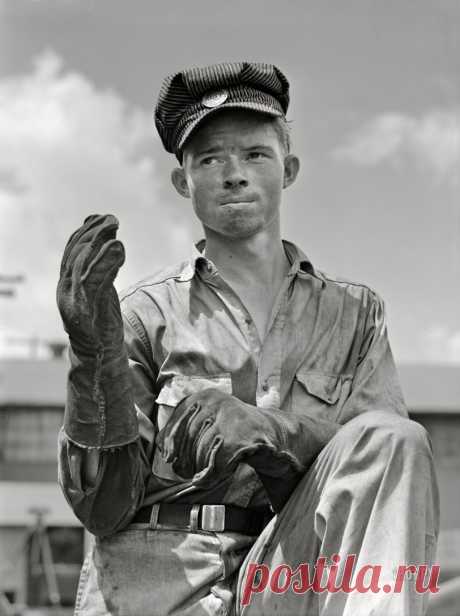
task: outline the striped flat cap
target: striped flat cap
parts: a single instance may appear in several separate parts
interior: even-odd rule
[[[181,151],[186,140],[201,121],[210,114],[225,108],[240,108],[252,110],[275,116],[285,116],[289,103],[289,82],[282,72],[274,65],[262,63],[239,62],[216,64],[200,68],[190,68],[166,77],[160,91],[155,111],[155,123],[164,146],[167,151],[175,154],[181,161]]]

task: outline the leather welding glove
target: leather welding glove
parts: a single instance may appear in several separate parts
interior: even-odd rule
[[[272,408],[260,408],[243,402],[233,396],[212,387],[187,397],[178,404],[167,424],[157,436],[157,443],[166,461],[172,463],[175,472],[185,478],[193,477],[198,482],[203,472],[208,476],[210,465],[217,475],[224,476],[233,473],[240,462],[248,463],[257,471],[265,486],[278,477],[288,487],[282,497],[269,498],[277,511],[321,449],[338,430],[338,426],[327,421],[316,420],[306,415],[288,413]]]
[[[66,408],[64,418],[64,431],[70,440],[83,447],[108,448],[134,441],[139,435],[131,388],[127,354],[124,345],[123,325],[118,297],[113,282],[125,258],[124,246],[116,237],[119,222],[113,215],[92,215],[85,219],[84,223],[70,238],[64,251],[57,290],[57,302],[64,326],[69,336],[71,368],[69,372]]]

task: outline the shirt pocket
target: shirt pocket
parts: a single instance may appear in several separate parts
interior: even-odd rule
[[[342,406],[349,395],[351,384],[351,377],[315,372],[298,372],[295,378],[292,391],[292,401],[291,406],[293,411],[300,412],[305,412],[313,417],[321,418],[335,421]]]
[[[207,375],[203,376],[199,375],[190,376],[178,375],[167,380],[160,391],[156,399],[156,403],[158,406],[158,429],[160,430],[165,426],[171,415],[174,409],[185,397],[208,388],[214,388],[232,395],[232,381],[230,372],[211,376]]]
[[[226,393],[232,394],[232,381],[230,372],[216,375],[196,375],[192,376],[178,375],[174,376],[166,381],[160,391],[156,399],[156,404],[158,405],[157,422],[158,430],[163,429],[169,420],[175,408],[185,397],[208,388],[214,388]],[[166,463],[157,448],[155,452],[152,467],[153,474],[163,479],[167,479],[172,481],[183,482],[182,478],[174,472],[170,463]]]

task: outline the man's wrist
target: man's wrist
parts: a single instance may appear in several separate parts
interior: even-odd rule
[[[72,441],[81,446],[88,447],[110,448],[131,442],[137,438],[138,434],[137,418],[135,409],[127,353],[123,346],[118,353],[110,350],[109,356],[105,356],[103,351],[95,355],[80,355],[72,346],[69,353],[71,366],[68,377],[67,400],[64,417],[64,430]]]

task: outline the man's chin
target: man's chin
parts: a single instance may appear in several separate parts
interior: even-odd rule
[[[231,240],[246,240],[257,235],[261,231],[263,230],[263,225],[257,225],[239,224],[235,223],[235,224],[220,230],[216,230],[220,235]]]

